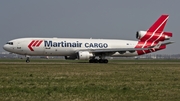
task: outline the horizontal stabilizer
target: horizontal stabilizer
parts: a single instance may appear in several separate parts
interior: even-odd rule
[[[162,43],[162,45],[166,45],[174,43],[174,41],[169,41],[171,42],[166,42]]]
[[[151,46],[147,48],[152,48],[159,49],[160,46],[165,45],[171,44],[175,42],[171,41],[169,42],[160,42],[154,46]]]

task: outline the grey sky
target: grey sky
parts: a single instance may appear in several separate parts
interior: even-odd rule
[[[180,34],[180,5],[180,0],[1,0],[0,3],[0,51],[4,51],[2,47],[8,41],[12,39],[23,37],[56,37],[91,38],[104,38],[127,39],[136,40],[135,37],[136,31],[140,30],[144,30],[148,29],[161,14],[169,14],[170,16],[169,20],[165,29],[165,31],[169,31],[173,32],[173,38],[170,40],[177,42],[166,47],[168,48],[157,53],[164,54],[175,54],[179,53],[180,47],[179,49],[180,40],[179,42]]]

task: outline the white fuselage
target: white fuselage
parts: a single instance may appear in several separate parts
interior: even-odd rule
[[[14,53],[23,55],[38,56],[69,56],[77,54],[78,51],[90,51],[98,49],[109,50],[117,48],[119,49],[119,48],[123,50],[124,47],[124,49],[131,48],[135,48],[136,44],[137,46],[138,41],[124,40],[120,40],[112,39],[114,40],[108,39],[84,39],[66,38],[21,38],[9,41],[10,42],[14,43],[12,44],[5,44],[3,48],[8,51]],[[134,56],[138,55],[136,51],[132,52],[126,51],[122,52],[115,52],[109,53],[109,56]]]

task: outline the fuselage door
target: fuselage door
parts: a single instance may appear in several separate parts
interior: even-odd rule
[[[22,43],[21,42],[17,42],[17,50],[19,51],[23,51],[22,47]]]
[[[13,44],[16,44],[16,51],[20,54],[24,54],[24,49],[23,51],[22,43],[20,42],[18,42]]]

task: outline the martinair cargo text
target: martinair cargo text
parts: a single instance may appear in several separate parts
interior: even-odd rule
[[[169,17],[169,15],[161,15],[159,19],[146,31],[139,31],[136,33],[136,37],[139,41],[128,40],[106,39],[90,39],[68,38],[21,38],[12,40],[7,42],[4,46],[4,50],[14,53],[24,55],[27,57],[26,62],[30,62],[29,56],[65,56],[65,59],[84,59],[89,60],[89,63],[108,63],[107,56],[117,57],[117,56],[121,57],[122,56],[134,56],[141,55],[158,51],[158,50],[162,50],[166,48],[166,45],[173,43],[172,41],[166,42],[166,40],[168,40],[172,37],[172,33],[163,31],[167,21]]]

